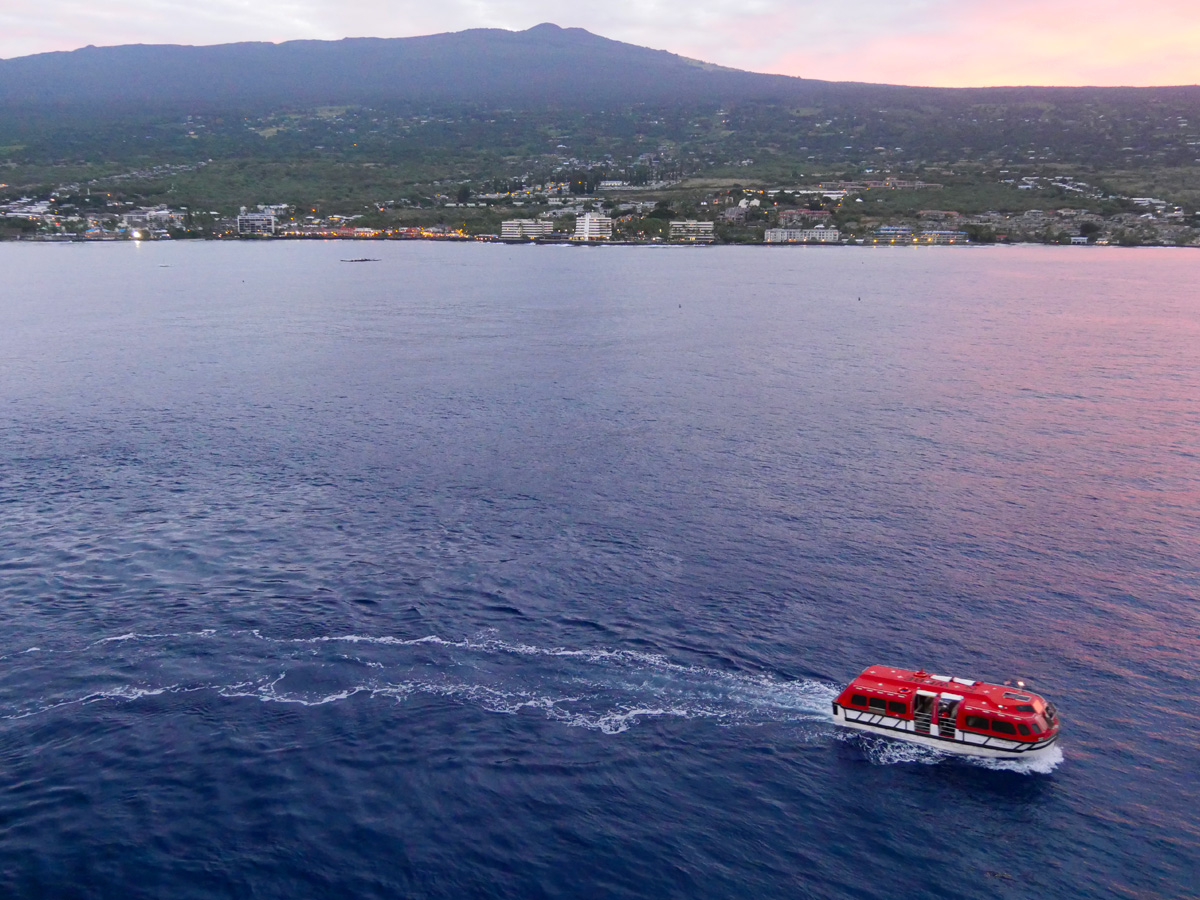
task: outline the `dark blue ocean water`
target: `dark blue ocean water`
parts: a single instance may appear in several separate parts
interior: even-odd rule
[[[1200,876],[1197,676],[1200,525],[1200,253],[1109,249],[722,249],[547,248],[424,244],[166,244],[0,248],[0,892],[14,898],[1153,898],[1197,897]],[[834,729],[828,705],[842,683],[873,662],[997,680],[1020,677],[1058,702],[1066,724],[1060,754],[1037,765],[969,762]]]

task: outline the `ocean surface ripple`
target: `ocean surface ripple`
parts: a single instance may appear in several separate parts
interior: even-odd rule
[[[696,898],[1183,898],[1200,896],[1196,682],[1200,671],[1200,256],[1184,251],[1027,248],[634,249],[379,243],[373,266],[343,266],[338,243],[157,243],[99,246],[0,245],[0,403],[0,882],[7,897]],[[837,729],[829,705],[848,678],[877,661],[996,680],[1020,677],[1058,702],[1067,727],[1059,747],[1035,761],[974,761]]]

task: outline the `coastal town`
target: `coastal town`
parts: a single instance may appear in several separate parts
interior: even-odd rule
[[[1105,195],[1081,181],[1024,176],[1003,179],[1002,184],[1016,195],[1051,188],[1068,197],[1074,194],[1085,202],[1054,208],[1004,209],[964,212],[939,203],[944,185],[915,179],[833,180],[795,186],[698,188],[679,182],[632,183],[605,179],[583,191],[574,183],[549,181],[508,190],[473,192],[468,185],[415,200],[379,200],[360,212],[333,213],[289,203],[244,205],[235,213],[160,204],[143,207],[114,189],[93,194],[91,187],[70,183],[37,197],[23,196],[0,203],[0,235],[9,239],[55,242],[172,240],[185,238],[230,239],[464,240],[515,243],[555,243],[833,245],[962,245],[986,243],[1024,243],[1141,246],[1200,246],[1198,214],[1159,198]],[[875,212],[873,206],[899,196],[919,195],[921,208],[904,212]],[[1097,200],[1109,207],[1103,212],[1094,209]]]

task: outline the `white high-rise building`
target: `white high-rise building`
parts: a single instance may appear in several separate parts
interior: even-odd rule
[[[810,229],[798,229],[784,228],[766,229],[765,234],[765,243],[836,243],[840,241],[840,232],[835,228],[827,228],[822,226]]]
[[[678,220],[669,222],[669,240],[699,243],[712,243],[715,239],[714,226],[713,222],[690,220]]]
[[[576,230],[572,240],[579,241],[602,240],[609,240],[612,235],[612,218],[603,215],[589,212],[578,217],[576,221]]]
[[[529,219],[514,219],[501,222],[501,240],[516,240],[537,238],[551,234],[553,230],[553,225],[550,221]]]
[[[272,213],[248,213],[244,212],[237,217],[237,228],[239,234],[274,234],[277,226],[276,216]]]

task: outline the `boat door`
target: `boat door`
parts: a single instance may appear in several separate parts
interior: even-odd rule
[[[916,733],[930,734],[932,721],[935,710],[935,702],[937,694],[922,690],[917,690],[914,699],[914,729]]]
[[[956,738],[956,719],[959,705],[964,698],[960,695],[942,693],[938,701],[937,708],[938,714],[937,719],[938,735],[942,737]]]

